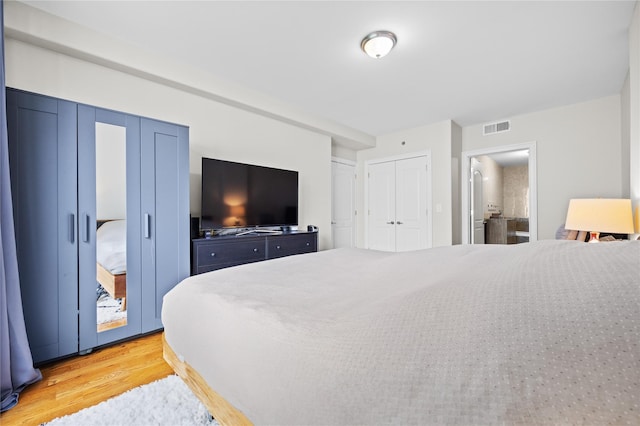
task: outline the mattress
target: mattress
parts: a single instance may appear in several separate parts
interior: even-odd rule
[[[306,424],[639,424],[640,420],[640,242],[631,241],[594,244],[555,240],[516,245],[452,246],[405,253],[388,253],[357,249],[329,250],[225,269],[187,278],[164,296],[162,316],[167,342],[180,358],[197,370],[209,385],[256,424]]]
[[[126,220],[113,220],[105,223],[97,229],[96,236],[96,256],[97,262],[101,264],[104,268],[112,274],[117,275],[126,273]]]

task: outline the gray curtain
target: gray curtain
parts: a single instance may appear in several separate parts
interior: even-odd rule
[[[3,0],[0,0],[0,77],[0,120],[1,124],[0,135],[0,285],[0,352],[1,412],[8,410],[17,404],[19,393],[28,385],[38,381],[42,378],[40,371],[33,368],[33,362],[27,338],[20,291],[14,229],[9,166],[6,109],[5,73],[4,60],[4,39]]]

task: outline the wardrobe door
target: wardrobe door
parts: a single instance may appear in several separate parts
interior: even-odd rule
[[[10,167],[20,284],[27,334],[34,362],[38,363],[78,352],[77,228],[76,173],[76,104],[7,88],[7,109]]]
[[[141,290],[140,247],[141,233],[140,206],[140,117],[83,105],[78,108],[78,205],[80,227],[79,234],[79,317],[80,351],[84,352],[98,346],[140,334],[141,330]]]
[[[142,159],[141,157],[142,237],[142,331],[146,332],[162,328],[161,313],[163,296],[179,282],[189,275],[190,258],[189,209],[189,183],[188,128],[158,121],[142,118],[141,125]]]

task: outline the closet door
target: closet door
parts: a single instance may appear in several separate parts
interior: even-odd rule
[[[140,117],[83,105],[78,106],[78,155],[79,245],[79,317],[80,352],[87,351],[95,347],[136,335],[141,333],[141,259],[140,170]]]
[[[10,166],[17,251],[22,301],[28,338],[34,362],[38,363],[78,352],[78,294],[76,170],[76,104],[43,96],[7,89],[7,112]]]
[[[396,252],[409,251],[427,248],[427,205],[426,201],[427,189],[427,164],[426,157],[417,157],[396,161]]]
[[[430,247],[428,212],[428,207],[431,190],[428,155],[380,162],[368,165],[368,248],[385,251],[409,251],[422,249]]]
[[[190,263],[189,198],[188,128],[176,125],[143,118],[141,122],[142,153],[141,166],[142,264],[142,333],[162,328],[161,313],[163,296],[183,279],[189,276]]]
[[[395,161],[371,164],[368,169],[368,239],[368,248],[375,250],[388,251],[395,251],[396,247],[395,239],[396,201],[395,168]]]

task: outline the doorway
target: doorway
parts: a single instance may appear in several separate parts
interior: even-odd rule
[[[509,244],[537,240],[537,205],[536,150],[535,142],[462,152],[462,244],[468,244]]]

